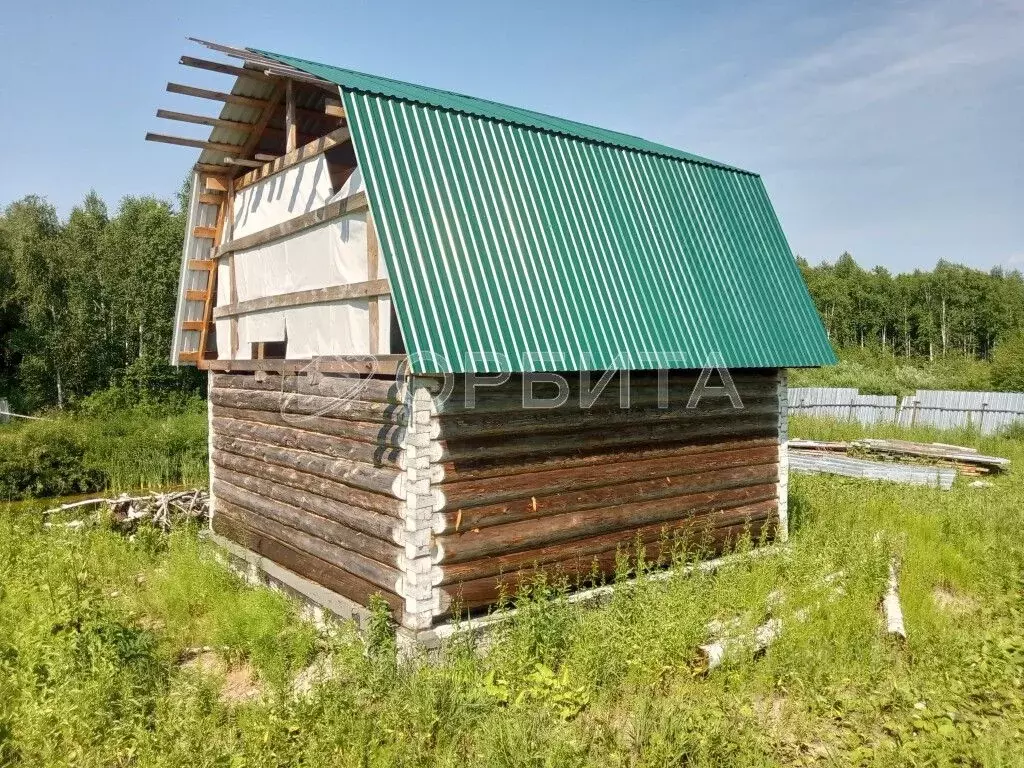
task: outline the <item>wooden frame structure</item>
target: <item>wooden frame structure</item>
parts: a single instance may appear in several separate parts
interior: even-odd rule
[[[243,66],[183,55],[182,66],[236,78],[226,92],[169,83],[167,91],[223,104],[217,117],[160,109],[157,117],[211,129],[209,140],[148,133],[147,140],[199,149],[185,253],[173,361],[210,371],[210,452],[214,531],[229,548],[332,610],[358,615],[374,593],[384,596],[405,633],[422,640],[459,612],[483,610],[541,570],[581,582],[612,573],[619,558],[645,546],[648,558],[667,558],[680,539],[718,554],[743,534],[763,541],[787,534],[786,373],[776,367],[733,372],[744,411],[721,399],[696,410],[684,407],[698,376],[693,370],[669,372],[670,408],[661,407],[661,377],[635,372],[631,405],[622,409],[614,388],[588,408],[579,408],[581,385],[572,384],[568,403],[537,410],[524,409],[520,374],[489,388],[470,408],[464,379],[444,398],[445,381],[434,374],[397,376],[408,363],[390,311],[391,289],[368,196],[362,189],[274,221],[267,226],[238,234],[239,200],[311,162],[349,151],[352,139],[337,86],[246,49],[197,41]],[[360,252],[365,279],[298,290],[279,290],[241,300],[239,270],[246,255],[340,223],[355,223],[366,229]],[[265,314],[365,300],[368,332],[359,353],[273,356],[271,339],[247,351],[239,323]],[[391,349],[384,348],[382,328],[391,319]]]

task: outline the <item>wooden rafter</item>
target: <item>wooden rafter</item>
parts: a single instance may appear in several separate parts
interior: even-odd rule
[[[267,75],[261,71],[248,69],[218,62],[187,56],[181,56],[179,62],[182,65],[218,73],[243,77],[265,82],[269,79]]]
[[[247,134],[251,132],[253,126],[247,123],[220,118],[179,112],[162,109],[157,109],[156,116],[160,118],[195,124],[224,128],[241,132]]]
[[[275,110],[285,93],[286,85],[285,81],[277,81],[274,85],[272,93],[266,102],[259,117],[253,126],[252,131],[239,153],[242,158],[247,158],[251,156],[258,146],[263,133],[273,116]]]
[[[239,146],[229,144],[158,134],[150,132],[146,134],[145,139],[149,141],[196,148],[218,152],[230,155],[234,155],[238,154],[243,150]]]

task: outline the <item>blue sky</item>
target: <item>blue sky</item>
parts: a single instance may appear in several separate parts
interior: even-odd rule
[[[998,264],[1024,268],[1024,3],[963,0],[837,3],[806,0],[740,3],[676,2],[455,3],[341,2],[300,6],[257,0],[244,3],[44,0],[6,4],[0,22],[0,206],[29,192],[45,195],[65,214],[93,187],[112,205],[125,194],[173,195],[195,157],[195,150],[143,142],[146,130],[202,135],[154,117],[157,107],[215,114],[216,105],[163,92],[167,80],[227,89],[229,78],[185,69],[176,63],[181,54],[209,56],[185,36],[264,48],[494,99],[631,133],[761,172],[794,251],[817,263],[849,249],[861,263],[905,271],[946,258],[986,269]]]

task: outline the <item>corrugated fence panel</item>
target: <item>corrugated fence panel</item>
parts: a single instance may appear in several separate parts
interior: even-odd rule
[[[1008,427],[1015,422],[1024,420],[1024,393],[939,391],[935,390],[918,390],[915,395],[904,398],[900,411],[899,423],[904,426],[923,425],[946,429],[969,427],[978,430],[983,434],[994,434]]]
[[[983,434],[995,434],[1017,421],[1024,421],[1024,393],[918,390],[915,395],[903,397],[897,406],[897,396],[861,395],[855,388],[789,388],[789,411],[797,414],[829,419],[857,421],[866,426],[878,423],[896,423],[906,427],[918,425],[947,429],[968,428],[977,429]]]
[[[856,388],[789,388],[789,410],[798,414],[831,419],[857,421],[866,426],[874,424],[895,421],[897,410],[897,397],[880,395],[860,395]]]

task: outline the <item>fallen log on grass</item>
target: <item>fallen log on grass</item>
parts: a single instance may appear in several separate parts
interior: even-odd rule
[[[898,591],[898,582],[899,560],[894,555],[890,561],[887,590],[883,598],[882,606],[885,617],[887,634],[901,641],[906,641],[907,637]]]

